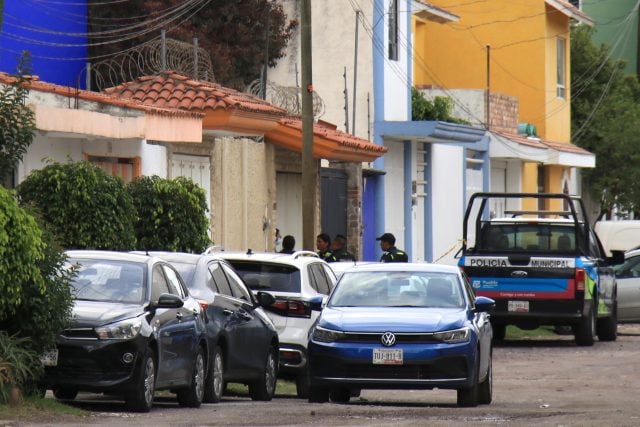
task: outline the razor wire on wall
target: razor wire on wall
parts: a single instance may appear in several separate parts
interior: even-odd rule
[[[280,86],[271,82],[267,82],[266,91],[263,92],[262,81],[259,79],[252,82],[247,89],[248,93],[261,98],[263,93],[265,93],[265,99],[272,104],[280,107],[286,110],[290,115],[297,116],[302,116],[301,105],[301,87],[296,87]],[[315,92],[313,92],[313,115],[316,119],[322,116],[325,112],[325,104],[321,97]]]

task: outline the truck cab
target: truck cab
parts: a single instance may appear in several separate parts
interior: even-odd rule
[[[534,329],[542,325],[571,326],[577,345],[592,346],[596,335],[600,341],[614,341],[617,336],[617,289],[612,264],[617,261],[606,257],[600,241],[590,226],[582,201],[578,197],[551,193],[476,193],[470,198],[463,227],[463,247],[459,265],[468,277],[477,295],[489,297],[497,301],[491,320],[494,327],[494,338],[504,338],[506,326],[512,324],[524,329]],[[517,207],[496,212],[495,206]],[[543,209],[526,210],[521,207],[534,205]],[[561,209],[548,209],[549,206],[561,206]]]

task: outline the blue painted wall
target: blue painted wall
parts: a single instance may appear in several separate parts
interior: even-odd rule
[[[26,50],[31,53],[33,74],[38,75],[42,81],[68,86],[85,88],[85,77],[82,73],[87,60],[87,9],[86,2],[79,0],[58,0],[54,2],[35,0],[4,0],[0,30],[0,71],[14,74],[22,51]]]

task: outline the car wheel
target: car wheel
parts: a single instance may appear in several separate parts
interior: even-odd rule
[[[79,392],[76,389],[60,387],[53,390],[54,397],[59,400],[74,400]]]
[[[177,397],[178,403],[182,406],[198,408],[201,404],[203,399],[205,386],[205,378],[206,366],[203,348],[199,345],[195,360],[190,385],[186,388],[177,390]]]
[[[492,401],[492,351],[490,351],[488,363],[488,369],[486,378],[479,384],[478,389],[478,402],[481,404],[490,404]]]
[[[478,381],[479,377],[479,353],[477,354],[478,360],[476,364],[476,368],[474,373],[472,385],[469,387],[462,388],[457,390],[457,405],[463,407],[475,407],[478,405],[479,395],[479,385]]]
[[[309,376],[308,367],[305,367],[302,372],[297,375],[296,380],[296,394],[298,398],[307,398],[309,395]]]
[[[149,412],[152,407],[155,389],[156,367],[156,359],[153,350],[149,348],[144,356],[140,374],[139,375],[134,386],[136,388],[126,397],[126,404],[132,411],[141,412]]]
[[[212,359],[212,362],[205,381],[205,392],[203,402],[208,403],[218,403],[222,398],[226,385],[224,381],[224,357],[220,346],[216,346]]]
[[[337,403],[348,403],[351,397],[351,392],[349,389],[343,388],[338,388],[330,390],[329,395],[331,401]]]
[[[276,351],[273,347],[269,347],[265,360],[265,367],[261,377],[258,381],[253,382],[249,384],[249,393],[252,400],[266,401],[270,401],[273,397],[275,393],[278,369],[276,355]]]
[[[496,341],[504,341],[506,334],[506,325],[492,325],[493,333],[493,340]]]
[[[594,343],[596,323],[596,320],[593,307],[592,306],[586,316],[581,319],[579,324],[574,326],[574,333],[576,344],[579,346],[592,346]]]
[[[325,388],[321,387],[313,386],[308,387],[308,403],[326,403],[329,399],[329,390]]]
[[[597,336],[600,341],[615,341],[617,338],[617,301],[613,304],[611,316],[597,320]]]

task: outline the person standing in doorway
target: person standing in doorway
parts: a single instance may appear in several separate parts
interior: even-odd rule
[[[328,262],[335,262],[336,258],[333,255],[330,247],[331,245],[331,239],[329,235],[325,233],[322,233],[317,236],[316,244],[318,256],[322,259]]]
[[[339,234],[335,236],[332,242],[331,248],[333,256],[334,256],[335,260],[340,261],[355,261],[354,255],[347,251],[346,246],[346,236]]]
[[[380,242],[380,246],[383,251],[383,253],[380,259],[380,262],[408,262],[408,255],[404,252],[395,247],[395,242],[396,240],[394,235],[390,233],[384,233],[379,237],[375,239]]]

